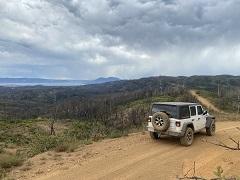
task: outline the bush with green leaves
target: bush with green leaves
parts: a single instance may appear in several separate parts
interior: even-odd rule
[[[49,150],[53,149],[64,142],[63,138],[58,136],[48,136],[41,135],[34,137],[34,138],[30,146],[31,147],[30,149],[29,156],[33,156],[37,154],[45,152]]]
[[[217,180],[240,180],[240,177],[236,177],[232,176],[233,177],[227,177],[224,175],[224,171],[222,167],[220,166],[218,166],[216,170],[215,172],[214,170],[214,174],[217,178],[214,179]]]
[[[119,130],[115,129],[117,130],[111,130],[109,133],[108,137],[113,138],[118,138],[123,136],[127,136],[128,134],[128,130],[124,130],[124,131]]]
[[[65,135],[71,137],[72,139],[81,140],[98,139],[105,137],[107,133],[107,129],[104,125],[99,122],[94,121],[94,122],[81,121],[77,121],[72,124],[72,125],[65,133]]]

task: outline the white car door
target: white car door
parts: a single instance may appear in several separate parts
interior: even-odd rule
[[[197,122],[199,130],[200,130],[206,127],[206,116],[203,115],[204,111],[203,113],[203,109],[202,106],[198,105],[197,108]]]
[[[196,107],[197,106],[190,106],[190,110],[191,120],[194,126],[194,129],[197,130],[200,128],[197,120],[198,118]]]

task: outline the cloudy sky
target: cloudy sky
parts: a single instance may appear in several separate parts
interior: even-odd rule
[[[216,74],[229,74],[240,75],[240,0],[234,0],[7,0],[0,0],[0,77],[34,77],[64,79],[92,79],[102,76],[115,76],[126,79],[157,75],[175,75]]]

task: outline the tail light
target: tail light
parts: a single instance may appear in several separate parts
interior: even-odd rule
[[[181,122],[177,121],[176,122],[176,127],[180,127],[181,126]]]
[[[148,122],[151,122],[151,117],[149,117],[147,118]]]

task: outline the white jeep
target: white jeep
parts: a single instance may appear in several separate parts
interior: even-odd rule
[[[151,137],[154,139],[159,139],[161,135],[168,135],[172,136],[179,137],[181,144],[185,146],[189,146],[193,143],[194,137],[194,133],[201,131],[202,129],[206,129],[207,135],[212,136],[215,134],[215,128],[216,130],[215,121],[215,117],[209,115],[207,111],[204,111],[201,105],[196,103],[178,102],[163,102],[159,103],[153,103],[151,111],[152,111],[152,116],[149,116],[148,121],[148,125],[147,127]]]

